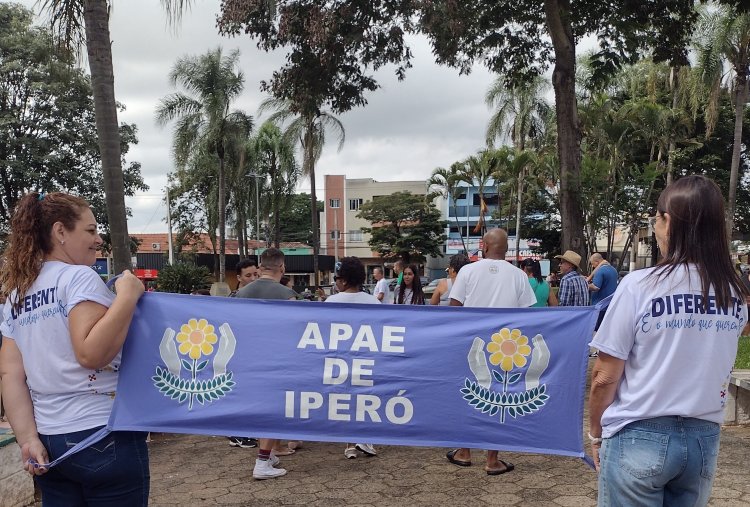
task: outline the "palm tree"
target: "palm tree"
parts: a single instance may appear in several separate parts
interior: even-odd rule
[[[114,77],[109,26],[110,2],[105,0],[40,0],[41,12],[48,12],[50,26],[58,42],[68,50],[78,54],[85,43],[92,83],[98,143],[100,151],[106,204],[111,240],[114,269],[116,273],[132,267],[126,208],[124,200],[125,195],[116,100],[114,90]],[[191,0],[160,0],[171,22],[178,22],[185,8],[190,4]]]
[[[706,113],[708,135],[717,118],[718,103],[722,82],[725,76],[724,69],[725,62],[730,65],[734,75],[731,85],[735,110],[734,136],[727,207],[727,230],[730,240],[732,236],[736,203],[744,111],[748,96],[748,74],[750,70],[750,13],[740,12],[727,6],[712,5],[701,9],[696,30],[695,46],[698,55],[696,68],[708,90],[709,101]]]
[[[488,150],[488,155],[486,155],[489,159],[493,178],[497,181],[503,180],[507,183],[515,186],[516,198],[516,218],[515,231],[516,243],[515,247],[516,255],[516,265],[520,261],[519,257],[520,247],[520,233],[523,199],[525,188],[526,176],[535,165],[537,159],[531,151],[527,150],[523,151],[508,147],[503,147],[496,150]]]
[[[85,43],[91,75],[97,133],[102,165],[103,181],[115,272],[120,272],[125,269],[132,268],[130,246],[124,197],[125,193],[121,158],[119,128],[114,90],[114,78],[109,27],[109,9],[108,2],[100,0],[42,0],[41,9],[49,14],[51,28],[57,39],[63,46],[78,54]]]
[[[195,57],[183,57],[176,62],[170,74],[171,85],[183,87],[187,94],[177,92],[162,99],[156,111],[156,121],[161,127],[174,120],[173,154],[178,168],[184,168],[202,144],[218,158],[219,243],[219,282],[225,282],[225,240],[226,230],[225,161],[227,149],[238,149],[252,129],[252,118],[241,110],[230,111],[232,103],[243,91],[244,74],[235,68],[239,65],[239,51],[235,50],[225,57],[220,47],[201,56]]]
[[[491,182],[495,180],[497,176],[497,172],[500,162],[497,156],[499,150],[487,149],[480,152],[476,156],[471,156],[464,160],[459,173],[461,180],[472,186],[476,185],[478,190],[480,204],[479,219],[475,228],[474,232],[484,233],[486,229],[484,216],[487,214],[488,208],[484,196],[485,190]]]
[[[550,88],[549,82],[541,76],[537,76],[526,85],[511,88],[507,88],[502,77],[497,78],[486,93],[485,102],[489,108],[496,108],[488,124],[486,132],[486,144],[491,147],[496,139],[508,137],[516,148],[524,150],[528,142],[533,139],[543,137],[543,133],[546,131],[551,109],[543,97]]]
[[[270,212],[273,217],[272,239],[276,248],[280,247],[280,207],[288,198],[295,188],[299,177],[300,171],[294,156],[294,146],[285,138],[277,125],[270,121],[266,121],[260,128],[255,137],[251,140],[252,148],[256,162],[256,167],[259,172],[268,176],[270,180]]]
[[[249,135],[247,139],[237,139],[238,147],[226,151],[225,165],[227,169],[226,178],[229,183],[227,187],[227,219],[229,223],[229,227],[234,228],[238,243],[238,254],[242,260],[249,255],[248,248],[248,237],[247,233],[249,217],[256,215],[255,197],[261,193],[256,191],[255,186],[262,177],[254,173],[256,169],[256,158],[252,148],[252,139]]]
[[[484,97],[488,107],[496,109],[487,125],[486,138],[487,145],[491,146],[496,138],[509,137],[517,153],[495,152],[495,174],[500,166],[504,166],[504,171],[516,181],[516,264],[518,263],[520,239],[520,223],[525,175],[527,166],[531,163],[531,155],[525,152],[528,145],[533,143],[538,151],[543,149],[549,140],[549,134],[553,129],[555,117],[554,109],[549,106],[544,98],[551,86],[543,76],[537,76],[525,85],[511,88],[506,87],[503,77],[497,77]]]
[[[320,235],[319,231],[316,189],[315,164],[319,160],[325,143],[327,131],[332,131],[339,140],[338,147],[340,152],[345,140],[345,131],[342,123],[330,113],[318,109],[313,112],[301,112],[296,109],[290,100],[271,98],[265,99],[259,108],[259,112],[274,111],[268,119],[278,124],[287,124],[284,130],[284,137],[294,144],[299,143],[303,153],[303,159],[302,174],[310,178],[311,186],[311,200],[313,239],[313,263],[315,286],[319,286],[319,261]]]
[[[461,171],[463,164],[459,162],[455,162],[447,169],[439,167],[434,170],[427,182],[428,188],[436,188],[441,190],[432,195],[442,195],[444,198],[449,199],[454,212],[454,219],[459,232],[464,252],[468,251],[463,235],[460,233],[461,227],[458,220],[457,207],[457,197],[459,190],[459,183],[463,181]]]

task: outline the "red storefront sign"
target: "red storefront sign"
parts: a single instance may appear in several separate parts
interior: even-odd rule
[[[154,269],[134,269],[133,273],[134,273],[137,278],[147,280],[152,280],[158,278],[158,270]]]

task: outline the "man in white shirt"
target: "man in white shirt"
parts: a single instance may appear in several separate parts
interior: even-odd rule
[[[484,250],[484,258],[474,263],[465,266],[459,271],[450,293],[450,306],[457,306],[503,308],[518,308],[529,307],[537,302],[526,273],[504,260],[508,249],[508,233],[502,229],[492,229],[483,236]],[[498,450],[488,450],[485,470],[488,475],[499,475],[514,470],[514,465],[498,459]],[[471,451],[467,448],[451,450],[447,455],[448,461],[459,466],[471,466]]]
[[[382,268],[376,267],[373,271],[373,276],[377,282],[373,294],[381,303],[386,304],[390,303],[390,292],[387,281],[384,277]]]

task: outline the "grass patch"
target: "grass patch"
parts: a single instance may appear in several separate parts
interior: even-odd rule
[[[737,355],[734,367],[736,369],[750,369],[750,336],[744,336],[740,337]]]

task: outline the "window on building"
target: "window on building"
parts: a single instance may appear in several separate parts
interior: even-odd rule
[[[351,230],[353,231],[349,231],[349,241],[352,242],[362,242],[363,240],[363,235],[362,231],[358,230]]]
[[[340,238],[340,231],[338,230],[331,230],[330,233],[330,239],[335,240],[341,239]]]
[[[340,208],[340,200],[338,199],[331,199],[330,198],[329,203],[330,208]]]
[[[485,203],[489,206],[493,205],[497,206],[499,201],[497,193],[485,193],[484,196]],[[479,194],[473,194],[473,205],[478,206],[480,205],[480,198]]]
[[[349,209],[350,211],[354,211],[359,210],[363,203],[363,199],[359,198],[360,199],[349,199]]]
[[[466,192],[462,192],[456,196],[456,200],[461,199],[466,199]]]

